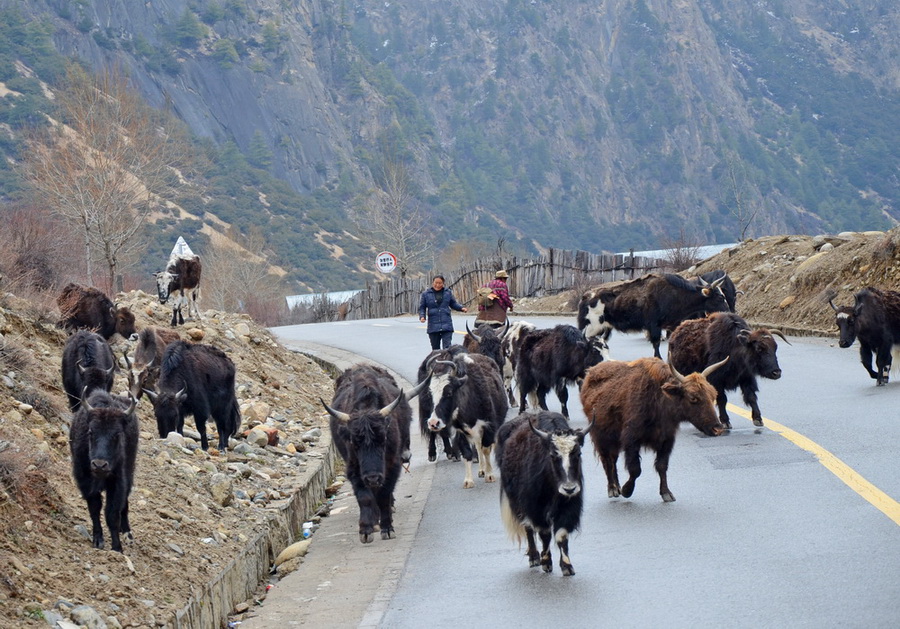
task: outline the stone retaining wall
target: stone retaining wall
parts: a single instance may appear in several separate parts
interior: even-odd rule
[[[273,515],[262,530],[239,551],[238,556],[213,579],[191,597],[183,608],[176,613],[175,622],[167,625],[173,629],[217,629],[224,626],[235,605],[252,597],[267,577],[278,552],[299,539],[303,523],[318,507],[325,498],[325,490],[335,476],[336,452],[329,431],[325,430],[319,441],[326,446],[324,455],[317,459],[310,458],[301,490],[285,501],[277,513]]]

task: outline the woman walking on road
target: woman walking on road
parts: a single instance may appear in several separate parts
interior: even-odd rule
[[[441,275],[436,275],[433,279],[432,286],[422,293],[419,306],[419,320],[424,323],[428,319],[427,330],[432,349],[448,348],[452,342],[453,327],[450,309],[468,313],[468,309],[456,301],[450,289],[445,287],[445,278]]]

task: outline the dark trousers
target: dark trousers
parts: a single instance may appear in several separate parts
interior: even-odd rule
[[[428,333],[431,344],[432,350],[444,348],[445,349],[451,346],[453,331],[442,331],[438,332]]]

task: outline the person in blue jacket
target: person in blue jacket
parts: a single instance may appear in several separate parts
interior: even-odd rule
[[[468,313],[468,309],[457,302],[449,288],[445,288],[445,278],[441,275],[436,275],[433,279],[432,286],[422,293],[419,306],[419,320],[424,323],[427,317],[427,331],[431,344],[432,349],[448,348],[452,344],[453,326],[451,316],[451,309]]]

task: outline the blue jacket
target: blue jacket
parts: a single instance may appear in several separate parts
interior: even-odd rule
[[[439,306],[436,299],[436,291],[430,287],[421,294],[419,309],[419,318],[427,317],[427,332],[430,333],[454,330],[451,317],[451,308],[458,311],[462,310],[463,306],[455,300],[451,290],[445,287],[442,301]]]

